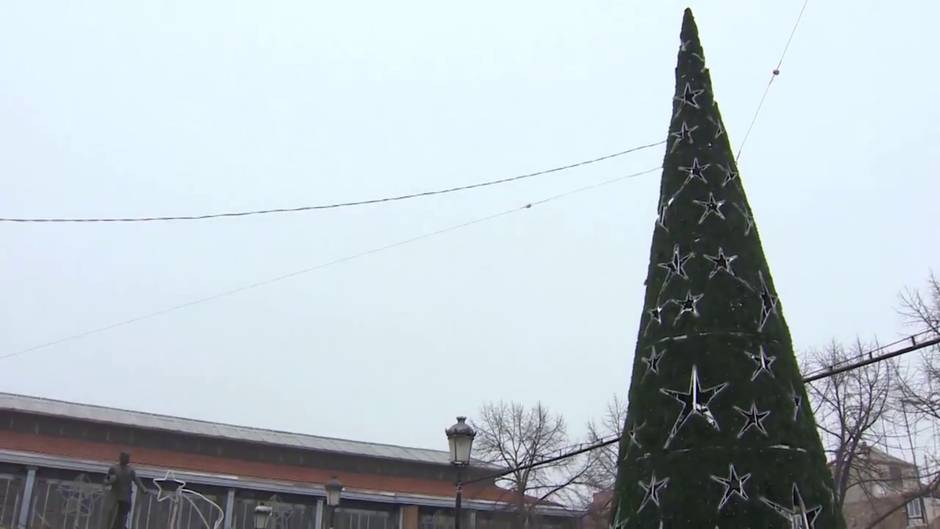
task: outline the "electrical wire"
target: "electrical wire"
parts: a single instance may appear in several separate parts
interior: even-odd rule
[[[824,372],[855,361],[864,357],[872,358],[874,354],[899,344],[910,341],[912,345],[916,345],[916,340],[921,336],[934,333],[930,330],[925,330],[899,339],[889,343],[855,355],[854,356],[845,358],[828,366],[810,372],[807,376],[813,376],[814,374]]]
[[[536,461],[515,467],[504,469],[461,482],[467,484],[499,478],[520,470],[530,469],[549,464],[614,444],[621,440],[623,436],[619,435],[600,440],[588,446],[576,445],[575,449],[566,453],[540,459]],[[812,376],[803,377],[802,382],[808,383],[835,375],[849,370],[856,369],[934,345],[940,344],[940,338],[933,339],[886,354]]]
[[[126,223],[172,221],[189,221],[301,212],[342,208],[377,204],[459,192],[503,184],[585,166],[608,160],[664,144],[666,139],[658,142],[642,145],[599,157],[539,171],[466,185],[394,196],[345,202],[294,207],[190,215],[172,216],[111,217],[86,218],[52,217],[19,218],[13,217],[0,217],[0,222],[17,223]]]
[[[0,361],[96,334],[190,307],[258,288],[340,264],[426,239],[438,236],[502,217],[572,195],[648,174],[660,170],[661,165],[647,170],[632,173],[577,188],[516,207],[447,227],[360,252],[266,279],[145,314],[81,332],[12,352],[0,355]]]
[[[782,64],[791,44],[797,29],[802,19],[809,0],[804,0],[802,7],[789,35],[780,57],[776,66],[773,70],[770,78],[766,86],[747,130],[742,140],[742,142],[735,157],[736,162],[740,160],[743,149],[756,123],[769,91],[775,80],[779,75]]]

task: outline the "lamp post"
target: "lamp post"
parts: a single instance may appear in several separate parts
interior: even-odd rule
[[[466,424],[466,417],[458,416],[455,424],[445,430],[446,435],[449,443],[450,455],[450,462],[456,469],[456,477],[455,484],[456,488],[455,503],[455,522],[454,529],[460,529],[461,512],[462,502],[462,481],[461,472],[464,467],[469,466],[472,443],[476,433],[470,425]]]
[[[341,498],[341,494],[344,487],[335,475],[325,486],[327,503],[329,511],[328,529],[333,529],[334,514],[335,508],[339,505]]]
[[[253,512],[254,524],[254,529],[266,529],[267,524],[272,512],[272,507],[266,505],[262,502],[255,507]]]

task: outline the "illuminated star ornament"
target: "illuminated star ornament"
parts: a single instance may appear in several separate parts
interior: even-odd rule
[[[103,494],[100,485],[91,482],[85,474],[79,474],[72,482],[62,483],[57,487],[59,493],[65,501],[62,506],[62,513],[66,516],[72,516],[79,517],[90,516],[99,502],[99,497]]]
[[[739,256],[735,255],[729,256],[725,255],[722,247],[719,247],[717,255],[713,256],[705,255],[703,256],[715,266],[709,273],[708,278],[711,279],[720,272],[725,272],[734,278],[735,275],[731,267],[732,263]]]
[[[699,314],[697,307],[697,303],[701,300],[704,294],[692,295],[691,291],[687,291],[686,299],[682,300],[670,300],[674,303],[679,305],[680,309],[673,322],[674,326],[684,314],[691,314],[692,316],[697,318]]]
[[[684,256],[682,255],[678,244],[675,244],[672,257],[669,262],[658,263],[658,267],[666,270],[667,274],[664,280],[664,285],[668,283],[674,275],[682,278],[688,280],[689,278],[684,268],[686,262],[694,256],[694,253],[690,252]]]
[[[161,502],[168,499],[172,501],[178,501],[182,490],[186,484],[184,481],[177,479],[172,471],[168,471],[163,478],[154,478],[153,481],[158,491],[157,501]]]
[[[791,400],[793,404],[794,408],[792,418],[793,422],[797,421],[802,405],[802,397],[791,385]]]
[[[161,502],[167,500],[171,501],[173,512],[178,512],[184,501],[194,508],[199,515],[204,529],[220,529],[225,517],[225,512],[218,504],[199,492],[185,488],[186,482],[176,478],[172,471],[167,471],[163,478],[156,478],[152,480],[157,489],[157,501]],[[218,516],[210,526],[210,519],[202,515],[202,507],[196,503],[196,499],[208,503]],[[170,528],[176,527],[172,522]]]
[[[771,292],[767,285],[762,273],[763,272],[758,271],[761,288],[760,294],[761,302],[761,306],[759,323],[757,331],[762,331],[764,327],[771,315],[776,315],[777,309],[778,297]]]
[[[669,134],[676,139],[675,140],[670,150],[670,154],[678,147],[680,143],[694,144],[692,133],[693,132],[700,127],[696,126],[689,128],[686,122],[683,121],[679,130]]]
[[[709,120],[715,125],[715,131],[714,138],[716,139],[723,135],[725,131],[721,120],[716,120],[711,116],[709,116]]]
[[[655,346],[651,346],[651,350],[650,355],[641,359],[647,366],[646,374],[650,373],[657,374],[659,373],[659,364],[663,357],[666,351],[657,351]]]
[[[708,200],[704,201],[700,200],[693,200],[694,203],[704,208],[701,216],[697,224],[702,224],[709,216],[714,215],[723,220],[727,219],[721,209],[725,202],[724,200],[716,200],[713,193],[709,193]]]
[[[668,477],[663,479],[657,480],[654,470],[651,476],[650,481],[645,483],[641,481],[638,482],[639,486],[644,490],[644,495],[637,511],[638,513],[643,510],[649,502],[653,502],[658,507],[660,507],[660,492],[668,486],[669,479]]]
[[[627,433],[627,438],[629,442],[628,450],[630,446],[634,446],[639,449],[643,449],[637,438],[638,432],[644,428],[646,424],[645,420],[644,422],[639,425],[631,425],[631,426]]]
[[[721,476],[711,475],[710,478],[714,481],[723,485],[724,489],[722,497],[717,508],[720,511],[731,498],[736,495],[743,500],[747,501],[749,498],[744,488],[746,483],[751,477],[751,473],[739,476],[733,464],[729,464],[729,476],[726,478]]]
[[[621,509],[618,504],[617,513],[614,521],[615,523],[610,526],[613,529],[621,529],[626,526],[630,518],[629,517],[623,518],[621,516]]]
[[[724,179],[722,183],[722,187],[724,187],[728,184],[738,179],[740,174],[738,172],[730,163],[728,167],[720,166],[725,175]]]
[[[671,397],[682,404],[682,408],[673,426],[663,448],[668,448],[673,439],[692,416],[702,417],[713,429],[721,431],[717,422],[708,405],[721,391],[727,387],[729,383],[723,383],[707,388],[702,388],[697,371],[697,367],[693,364],[690,377],[689,390],[684,392],[683,391],[660,388],[660,392]]]
[[[671,204],[673,199],[666,200],[662,200],[659,205],[657,209],[657,226],[668,232],[669,231],[665,224],[665,220],[667,209]]]
[[[741,438],[749,429],[753,428],[757,430],[765,436],[768,436],[768,432],[762,422],[770,415],[771,411],[761,411],[757,409],[756,405],[753,400],[749,410],[744,410],[736,406],[733,407],[738,413],[745,417],[745,423],[737,434],[737,438]]]
[[[792,487],[792,507],[787,507],[762,497],[761,501],[790,522],[790,529],[814,529],[814,524],[822,509],[822,506],[815,506],[811,508],[807,508],[797,485],[794,483]]]
[[[674,98],[675,100],[679,101],[681,108],[688,106],[697,109],[701,108],[697,101],[697,97],[704,93],[705,89],[700,89],[696,90],[692,88],[690,84],[686,82],[682,95]]]
[[[710,164],[701,165],[698,158],[693,158],[691,166],[685,167],[679,167],[679,170],[687,173],[687,181],[698,180],[707,184],[708,182],[704,174],[704,170],[708,168]]]
[[[754,381],[761,373],[765,373],[772,378],[774,378],[771,368],[776,359],[776,356],[768,356],[765,351],[763,345],[760,345],[758,354],[748,353],[748,355],[757,366],[756,370],[753,372],[750,380]]]
[[[650,316],[651,320],[649,321],[654,321],[658,324],[662,324],[662,307],[656,306],[649,310],[648,312]]]
[[[748,236],[755,225],[753,216],[746,208],[739,205],[735,203],[734,206],[739,212],[745,220],[745,228],[744,235]]]

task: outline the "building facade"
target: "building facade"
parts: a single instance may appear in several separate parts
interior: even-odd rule
[[[132,464],[149,488],[172,482],[184,482],[183,495],[147,494],[135,489],[126,529],[253,529],[252,511],[260,503],[273,507],[267,529],[330,529],[370,529],[454,529],[454,473],[448,452],[346,440],[244,427],[17,395],[0,393],[0,529],[106,529],[104,476],[122,450],[132,454]],[[462,529],[509,529],[513,495],[490,479],[464,486]],[[546,529],[574,529],[578,514],[556,506],[539,507],[535,526]],[[335,475],[344,485],[341,504],[331,515],[325,503],[325,484]],[[485,476],[496,469],[476,463],[467,470],[469,478]]]
[[[917,497],[924,489],[916,465],[883,452],[873,447],[862,445],[850,472],[849,483],[843,504],[843,511],[848,529],[865,529],[874,522],[885,517],[874,526],[878,529],[896,529],[923,528],[929,526],[940,526],[940,501],[932,495]]]

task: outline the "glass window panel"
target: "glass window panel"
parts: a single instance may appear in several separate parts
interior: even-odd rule
[[[131,519],[131,529],[213,529],[217,523],[222,528],[221,499],[218,495],[196,491],[187,486],[187,491],[181,492],[177,497],[165,498],[160,502],[157,494],[137,494]],[[212,504],[219,505],[219,510]]]
[[[14,526],[18,519],[25,483],[25,477],[23,476],[8,474],[0,474],[0,528],[10,528]]]
[[[100,529],[104,524],[105,507],[104,502],[105,490],[102,483],[94,481],[84,474],[80,474],[72,480],[55,479],[39,477],[35,485],[30,515],[30,529]]]
[[[254,529],[254,522],[253,517],[254,509],[260,502],[272,508],[272,514],[268,522],[267,529],[313,529],[315,525],[315,507],[313,498],[308,504],[298,500],[292,500],[275,495],[264,499],[236,495],[232,524],[232,529]]]

